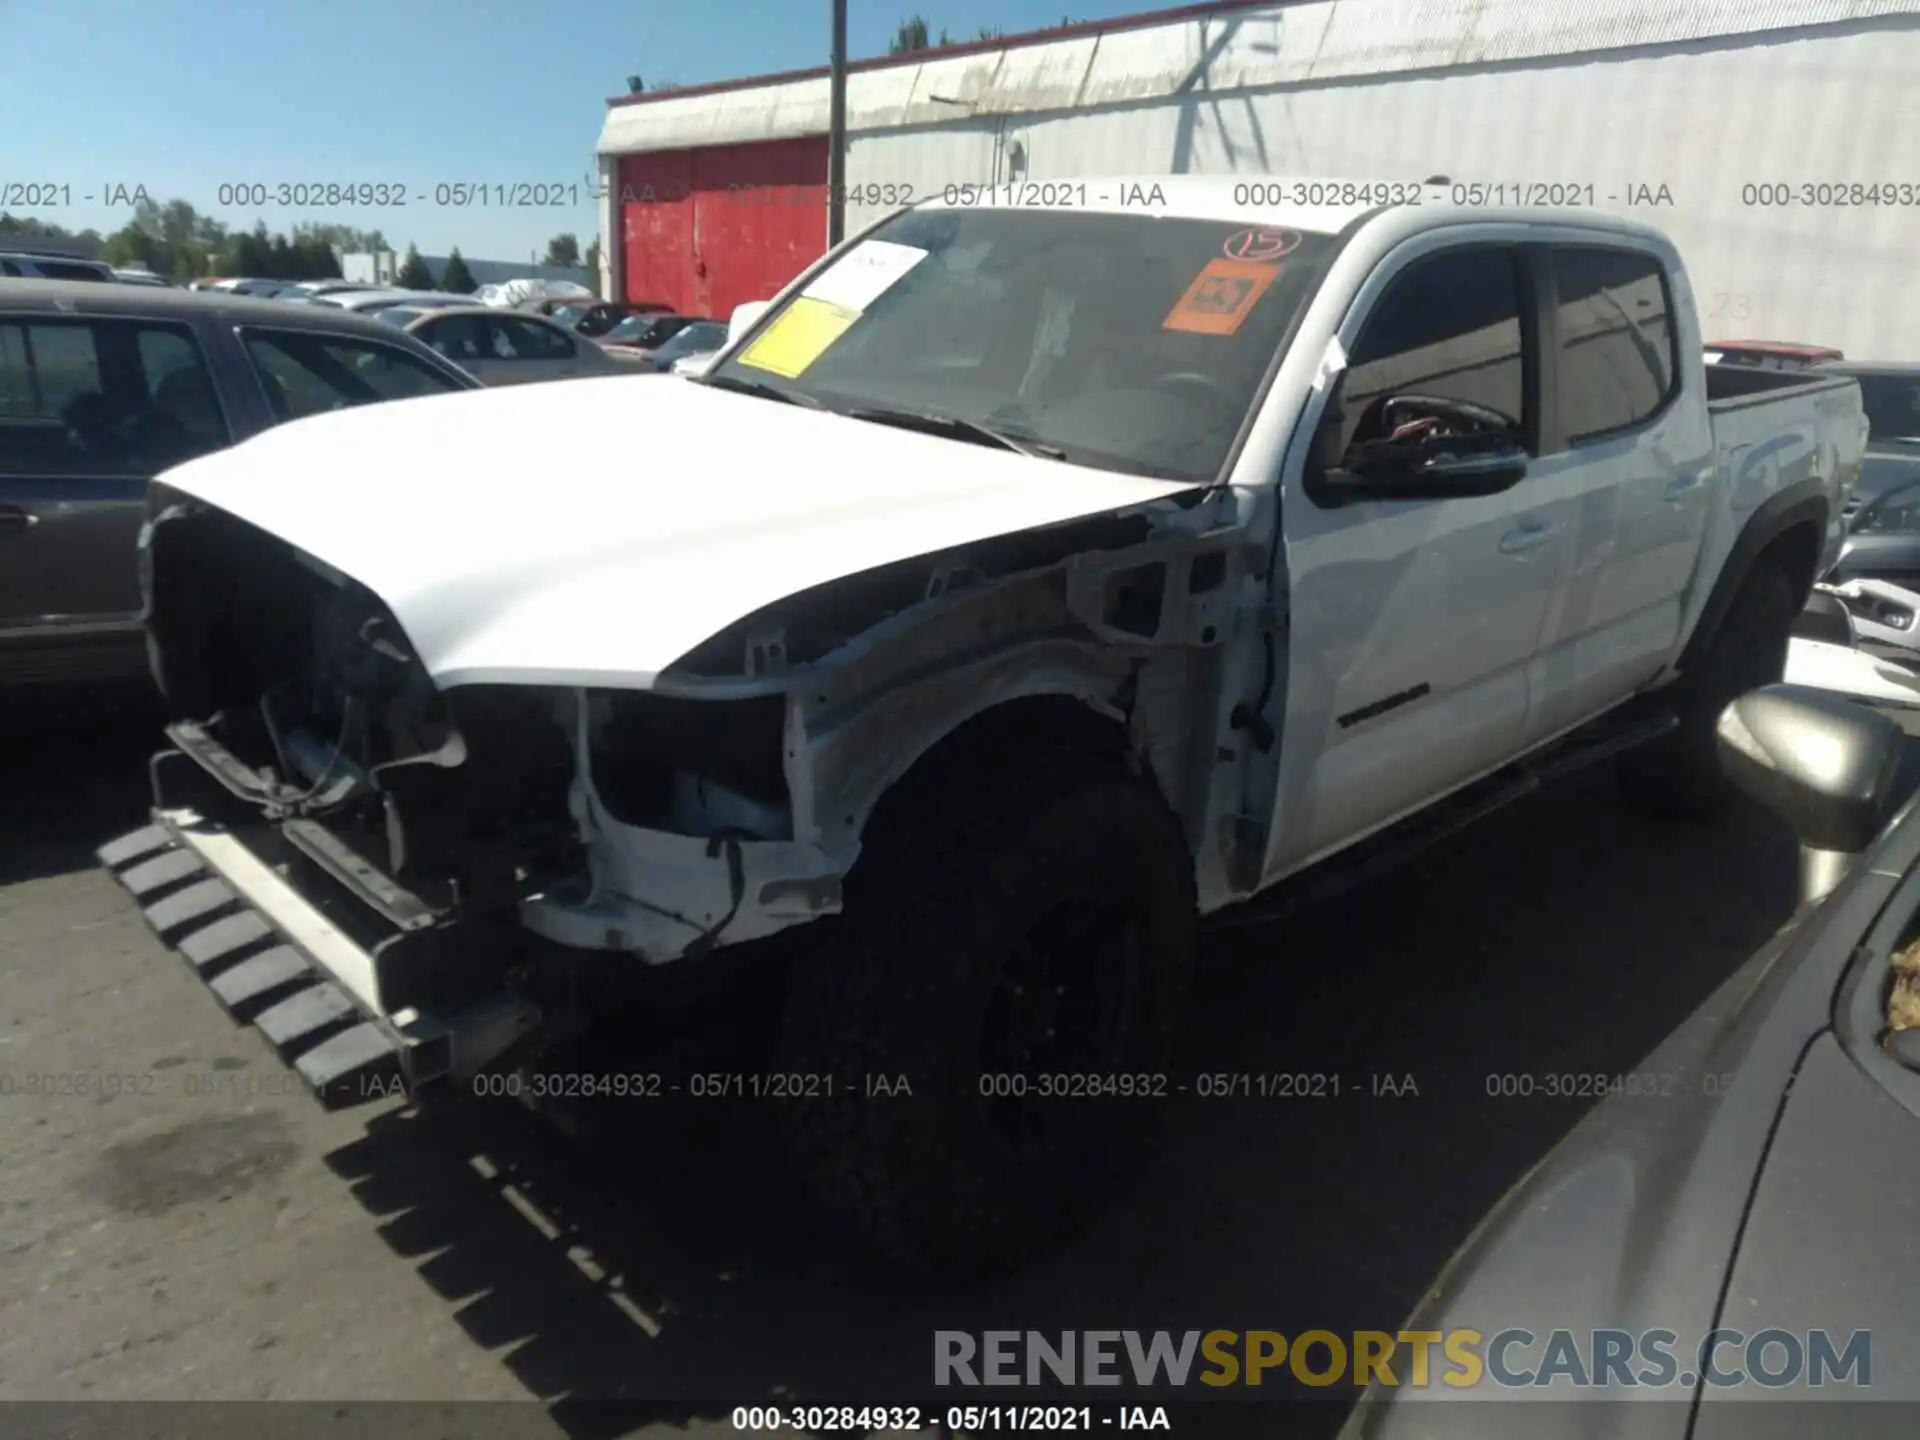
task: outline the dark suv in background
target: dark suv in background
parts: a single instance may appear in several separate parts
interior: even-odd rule
[[[145,668],[136,549],[150,479],[173,465],[235,443],[272,426],[326,411],[379,401],[479,388],[467,372],[390,326],[336,309],[144,286],[18,279],[0,281],[0,693],[31,683],[137,678]]]

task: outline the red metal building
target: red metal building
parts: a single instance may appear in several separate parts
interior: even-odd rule
[[[741,302],[770,298],[827,248],[827,71],[822,68],[611,98],[599,148],[608,294],[724,319]],[[885,164],[853,174],[859,139],[881,128],[960,127],[950,155],[941,139],[931,143],[954,178],[997,181],[1017,174],[1000,160],[1013,146],[994,110],[1074,109],[1084,98],[1077,71],[1108,36],[1157,27],[1179,28],[1227,15],[1286,7],[1304,0],[1216,0],[1197,4],[855,62],[849,66],[850,189],[856,197],[871,189],[884,198],[848,208],[849,234],[893,206],[893,192],[920,198],[932,192],[923,174],[888,177]]]
[[[768,298],[824,251],[826,232],[827,137],[806,137],[619,156],[616,184],[625,299],[668,304],[683,313],[725,317],[741,302]]]

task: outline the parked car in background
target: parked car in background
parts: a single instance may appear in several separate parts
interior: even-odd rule
[[[56,253],[27,250],[0,250],[0,276],[19,278],[113,283],[116,279],[112,267],[104,263]]]
[[[1894,488],[1920,478],[1920,362],[1872,362],[1844,360],[1824,363],[1816,368],[1822,373],[1853,378],[1859,382],[1869,429],[1869,438],[1860,481],[1849,503],[1849,513]]]
[[[545,305],[587,304],[599,299],[592,290],[576,282],[523,277],[481,285],[473,293],[473,303],[487,306],[527,310],[536,310]]]
[[[628,316],[604,335],[596,337],[596,343],[626,361],[642,360],[681,331],[707,317],[649,313]]]
[[[1843,352],[1828,347],[1792,342],[1735,340],[1706,342],[1706,363],[1774,370],[1799,370],[1845,358]]]
[[[394,289],[389,285],[384,286],[333,279],[321,279],[289,283],[279,298],[312,300],[334,294],[351,291],[369,291],[379,289]]]
[[[711,321],[698,321],[684,327],[651,351],[636,351],[634,359],[621,362],[630,367],[639,367],[662,373],[670,372],[678,363],[712,355],[725,345],[729,328],[723,323]]]
[[[364,313],[374,313],[382,309],[402,304],[420,308],[472,307],[473,302],[470,296],[451,292],[414,291],[402,289],[375,289],[334,292],[316,297],[311,303]]]
[[[112,271],[113,277],[118,283],[174,288],[172,282],[152,271],[143,268],[115,267]]]
[[[222,278],[205,287],[213,292],[260,297],[270,297],[287,288],[292,283],[286,280],[261,277]]]
[[[525,309],[549,318],[555,317],[560,311],[594,303],[592,299],[578,296],[566,295],[551,295],[525,301],[515,308]]]
[[[566,304],[554,311],[551,317],[577,334],[589,338],[597,338],[605,335],[631,315],[654,315],[670,313],[670,307],[653,303],[596,302],[591,304]]]
[[[374,401],[476,388],[477,382],[410,337],[340,311],[287,307],[265,299],[166,287],[0,280],[0,686],[138,676],[144,664],[135,545],[145,513],[148,480],[175,464],[236,443],[279,423]]]
[[[1558,1440],[1629,1433],[1638,1440],[1753,1440],[1765,1436],[1895,1436],[1911,1430],[1897,1415],[1920,1398],[1920,1374],[1911,1357],[1920,1251],[1906,1242],[1920,1175],[1920,809],[1914,804],[1917,716],[1911,705],[1869,706],[1797,687],[1771,686],[1737,699],[1719,724],[1720,755],[1738,787],[1798,834],[1804,862],[1803,908],[1640,1065],[1592,1092],[1605,1098],[1497,1205],[1435,1281],[1400,1335],[1481,1327],[1517,1336],[1500,1361],[1521,1387],[1468,1386],[1452,1376],[1372,1378],[1341,1440]],[[1660,1353],[1643,1347],[1617,1375],[1553,1373],[1554,1336],[1661,1336],[1672,1368],[1645,1366]],[[1840,1365],[1776,1368],[1764,1383],[1755,1345],[1824,1324]],[[1633,1384],[1664,1372],[1658,1404],[1626,1405]]]
[[[629,367],[613,359],[592,342],[579,339],[551,320],[525,311],[468,304],[465,308],[429,309],[403,305],[387,307],[380,315],[489,386],[578,378],[629,372]]]

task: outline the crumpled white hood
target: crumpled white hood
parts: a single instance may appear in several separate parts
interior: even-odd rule
[[[825,414],[660,376],[618,376],[494,389],[360,407],[296,422],[165,473],[162,483],[249,521],[362,583],[389,605],[437,684],[510,683],[647,687],[663,669],[730,624],[781,598],[849,574],[961,544],[1167,498],[1192,486],[1098,471]]]

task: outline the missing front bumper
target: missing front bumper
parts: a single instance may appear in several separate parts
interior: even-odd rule
[[[155,809],[154,823],[99,848],[98,860],[135,899],[150,929],[183,958],[235,1021],[251,1022],[327,1108],[342,1108],[404,1092],[411,1097],[470,1079],[533,1032],[541,1018],[534,1004],[506,988],[448,1010],[388,1009],[377,955],[364,946],[231,831],[188,808]]]

